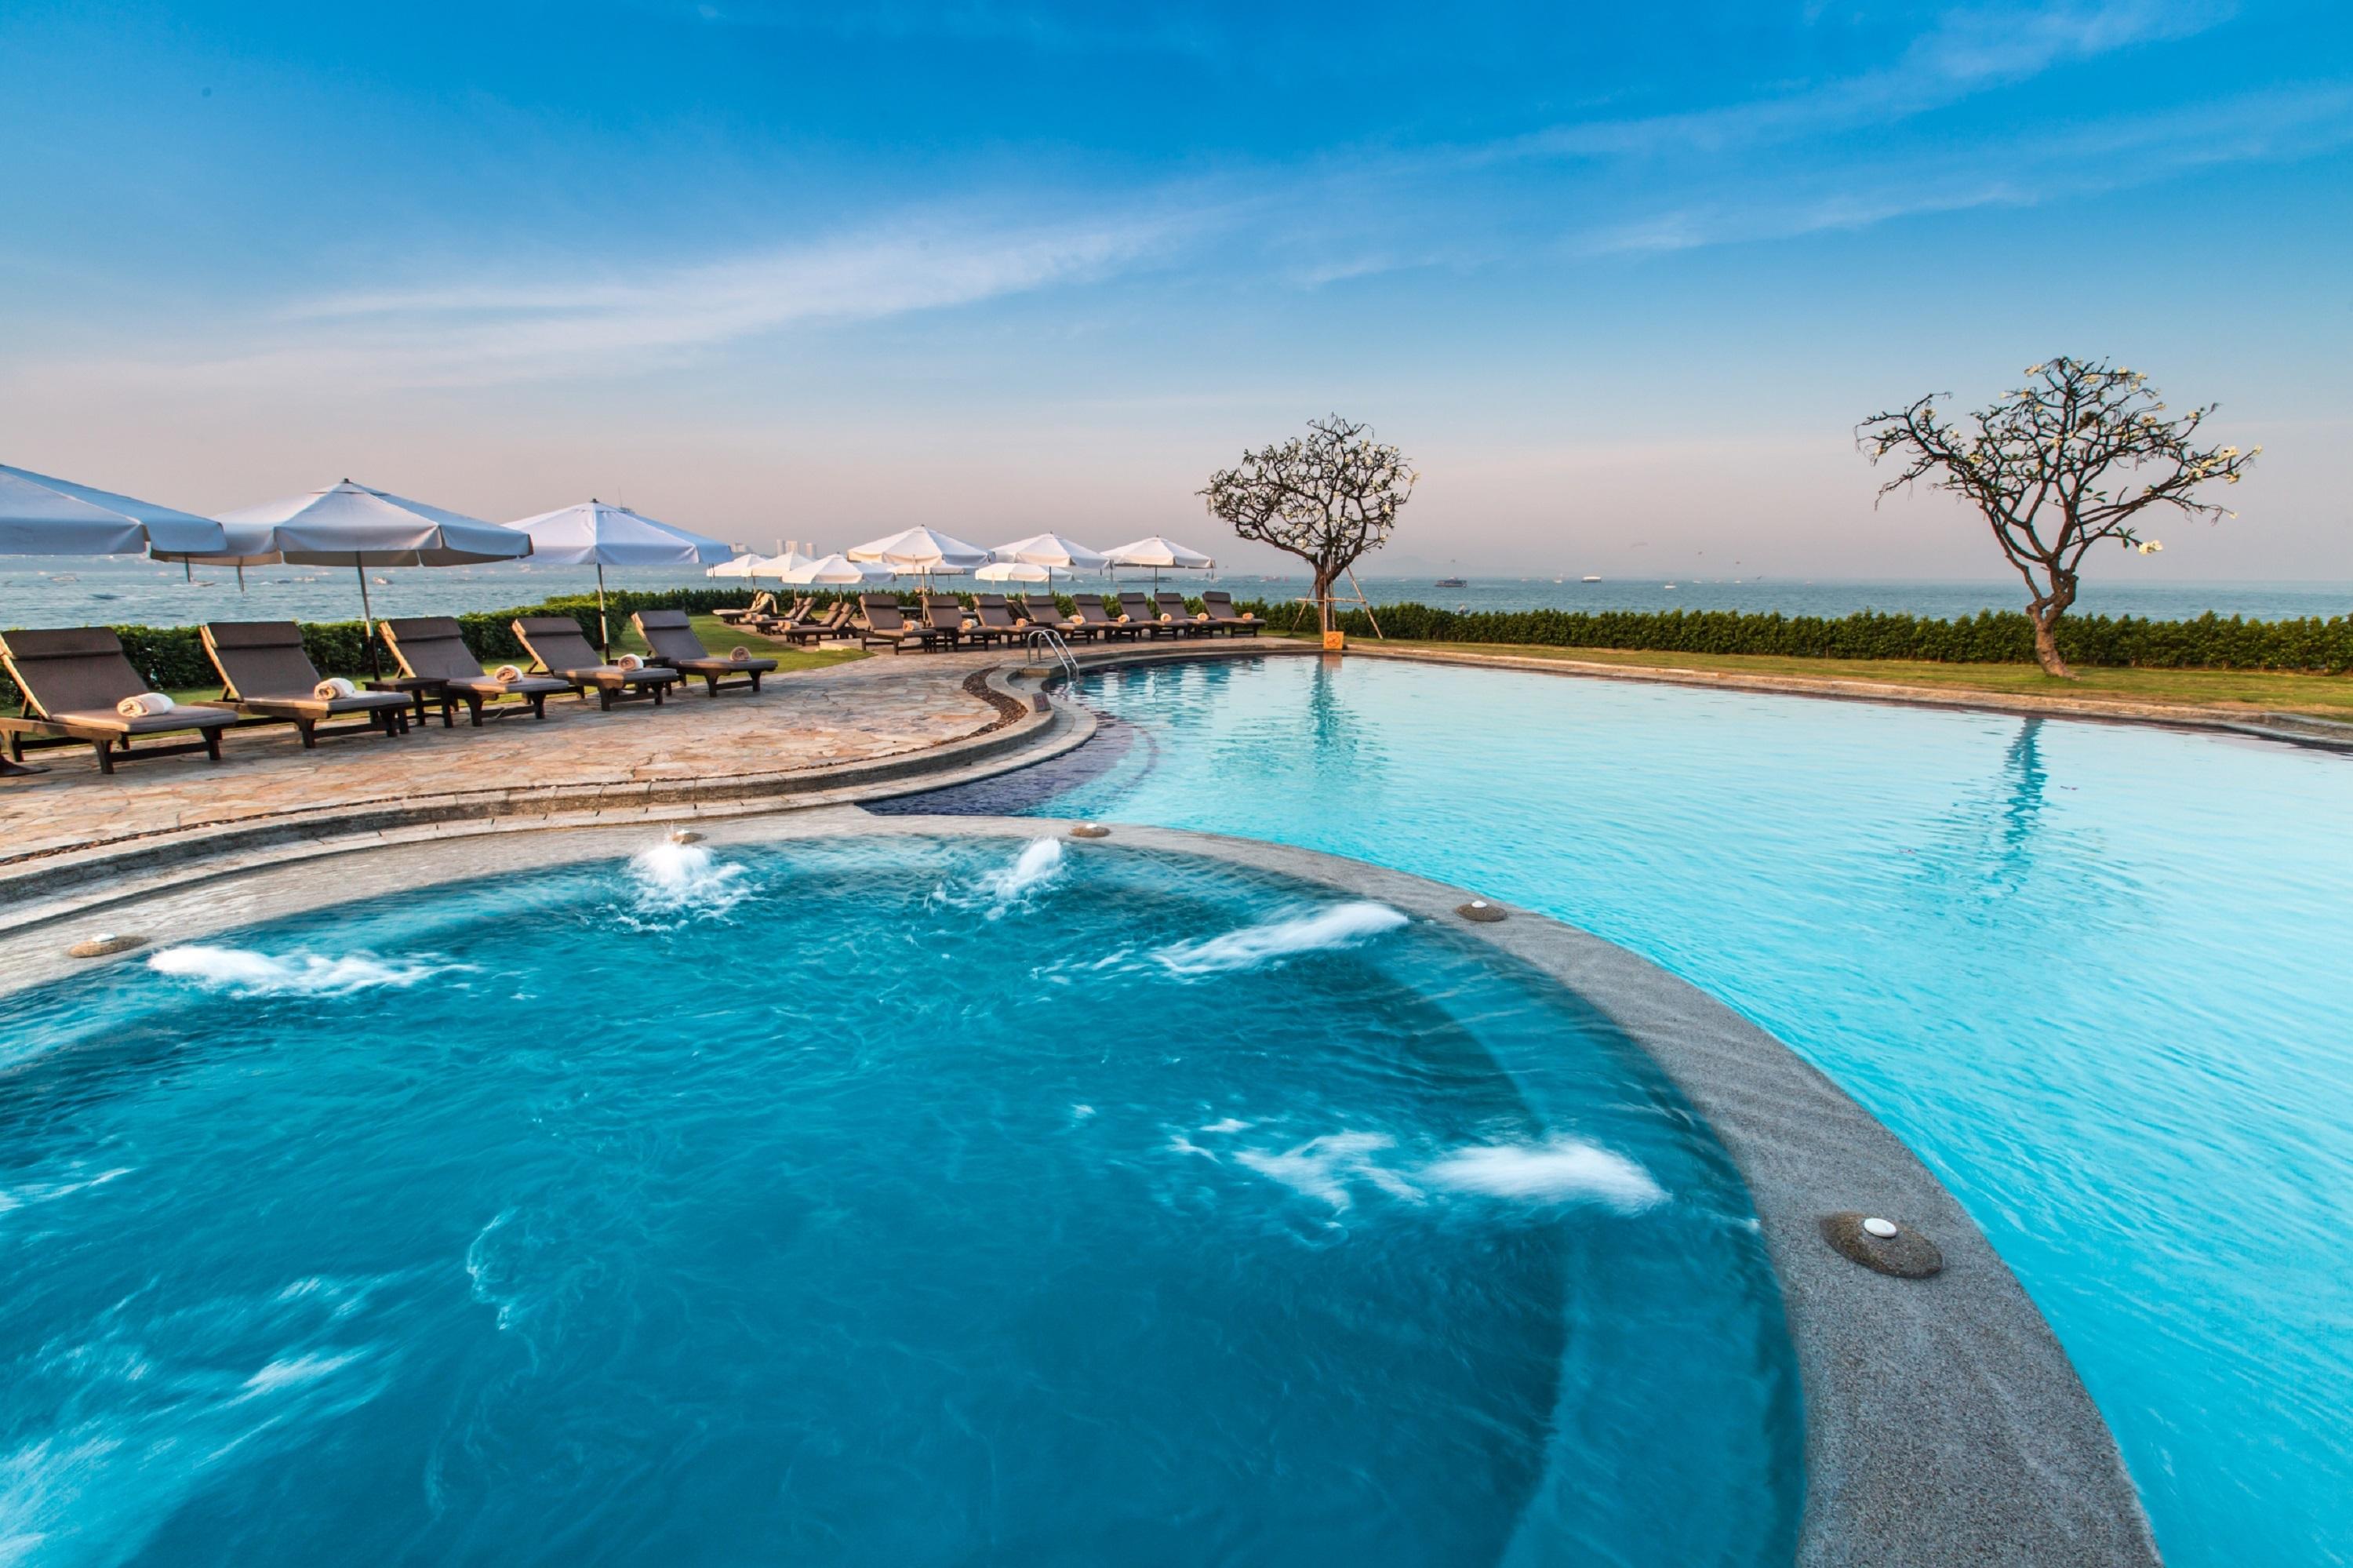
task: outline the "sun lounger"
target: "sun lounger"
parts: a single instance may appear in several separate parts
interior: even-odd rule
[[[687,613],[680,610],[645,610],[633,615],[632,620],[657,661],[704,681],[708,694],[714,698],[720,692],[746,686],[756,694],[763,675],[779,668],[775,660],[751,656],[721,658],[712,655],[692,630]]]
[[[315,748],[319,737],[376,733],[390,737],[407,733],[410,699],[400,693],[354,690],[350,694],[319,695],[324,683],[308,656],[299,624],[290,621],[213,622],[199,629],[202,642],[223,683],[221,702],[248,722],[294,724],[306,749]],[[358,723],[322,728],[330,719],[356,716]]]
[[[1206,591],[1202,597],[1209,625],[1222,630],[1230,635],[1257,636],[1265,623],[1253,613],[1236,611],[1229,592],[1220,590]]]
[[[1055,599],[1050,595],[1030,594],[1015,606],[1017,616],[1025,616],[1031,625],[1050,629],[1068,638],[1082,635],[1091,639],[1097,634],[1082,628],[1078,620],[1065,615]]]
[[[204,751],[213,762],[220,759],[220,730],[237,722],[230,709],[206,705],[178,705],[166,712],[125,717],[116,705],[151,691],[150,683],[131,664],[114,630],[101,628],[15,630],[0,636],[0,663],[22,696],[20,715],[0,719],[0,733],[7,734],[9,758],[21,762],[30,736],[35,747],[84,742],[92,746],[101,773],[111,774],[120,754],[140,759]],[[132,737],[195,732],[195,741],[132,750]]]
[[[1187,634],[1173,622],[1163,622],[1160,619],[1161,611],[1141,591],[1122,593],[1119,597],[1120,613],[1126,617],[1130,624],[1140,626],[1152,638],[1175,637]]]
[[[1102,596],[1095,594],[1073,595],[1073,603],[1077,612],[1077,628],[1082,634],[1095,637],[1133,640],[1144,635],[1144,627],[1130,620],[1115,618],[1107,609]]]
[[[1203,637],[1213,635],[1215,629],[1204,614],[1197,614],[1188,608],[1182,594],[1173,591],[1164,591],[1154,595],[1154,600],[1161,613],[1169,619],[1163,623],[1176,626],[1186,635]]]
[[[774,594],[763,589],[755,594],[746,608],[719,608],[712,611],[714,618],[729,625],[757,621],[775,616],[776,600]]]
[[[994,593],[980,593],[975,597],[974,614],[978,623],[978,633],[985,639],[1010,643],[1021,641],[1028,634],[1029,627],[1018,623],[1005,596]]]
[[[442,703],[445,726],[450,723],[453,705],[463,702],[476,728],[483,725],[486,709],[501,716],[522,709],[494,706],[509,696],[521,698],[534,718],[544,719],[546,696],[574,691],[571,683],[551,676],[524,674],[504,683],[489,674],[464,641],[457,620],[447,616],[388,620],[379,622],[379,632],[409,682],[424,685],[419,701],[438,697]]]
[[[888,594],[862,595],[860,602],[863,628],[860,634],[860,647],[891,646],[896,654],[912,646],[927,652],[938,643],[938,634],[930,626],[917,626],[908,621],[895,596]]]
[[[988,640],[979,634],[978,623],[954,596],[934,595],[925,597],[923,608],[926,624],[952,649],[969,641],[978,644]]]
[[[849,599],[835,600],[823,614],[809,623],[818,634],[819,640],[837,637],[846,640],[858,635],[858,629],[854,622],[854,606]]]
[[[667,689],[685,679],[680,672],[664,664],[647,664],[628,669],[600,659],[576,620],[565,616],[518,618],[511,627],[533,660],[536,670],[564,681],[584,694],[591,687],[596,690],[601,711],[609,711],[615,702],[649,696],[656,705],[662,705]]]

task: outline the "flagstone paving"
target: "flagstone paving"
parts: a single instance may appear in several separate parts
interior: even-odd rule
[[[461,711],[453,730],[434,721],[392,741],[375,735],[325,740],[306,753],[290,726],[240,728],[226,735],[223,762],[212,766],[199,755],[121,763],[112,778],[100,776],[87,747],[32,751],[26,758],[51,769],[46,776],[0,779],[0,867],[101,842],[359,810],[532,789],[757,778],[919,752],[980,733],[998,721],[998,708],[963,686],[976,671],[1006,662],[1002,653],[892,655],[768,677],[757,696],[736,690],[711,699],[697,683],[659,708],[639,701],[601,713],[593,700],[552,699],[543,723],[514,715],[470,728]]]

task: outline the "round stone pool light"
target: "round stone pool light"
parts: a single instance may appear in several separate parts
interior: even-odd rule
[[[1831,1246],[1853,1262],[1879,1273],[1900,1278],[1926,1278],[1942,1271],[1942,1252],[1926,1235],[1886,1218],[1851,1211],[1825,1216],[1820,1223],[1822,1235]]]

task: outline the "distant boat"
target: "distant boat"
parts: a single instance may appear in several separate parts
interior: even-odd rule
[[[1456,577],[1450,577],[1435,580],[1433,587],[1458,588],[1467,586],[1465,579]]]
[[[1662,584],[1663,588],[1670,590],[1677,589],[1678,585],[1672,582]]]
[[[1595,575],[1588,575],[1582,577],[1581,581],[1588,584],[1600,582],[1603,578]]]
[[[1556,577],[1553,580],[1556,586],[1561,585],[1565,582],[1565,578],[1561,577]]]

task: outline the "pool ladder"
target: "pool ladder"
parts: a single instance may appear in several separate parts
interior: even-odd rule
[[[1052,628],[1032,626],[1026,635],[1025,643],[1033,658],[1041,652],[1051,656],[1053,662],[1073,684],[1080,679],[1081,670],[1065,639]]]

